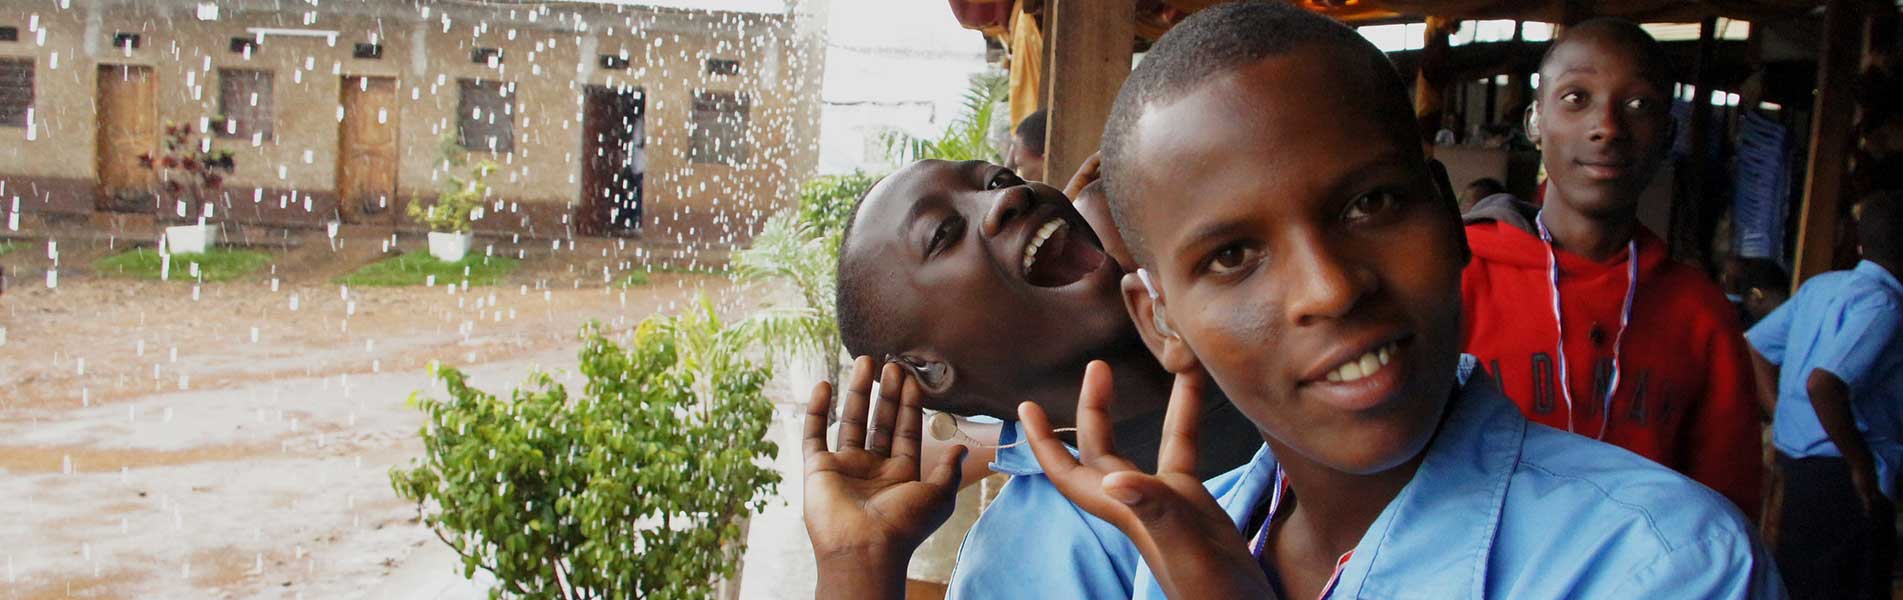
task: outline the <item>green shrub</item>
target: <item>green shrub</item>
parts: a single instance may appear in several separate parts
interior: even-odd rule
[[[744,552],[743,519],[765,507],[781,479],[770,463],[778,448],[767,437],[773,406],[762,394],[770,369],[741,358],[741,337],[721,323],[704,296],[692,311],[677,317],[653,317],[638,326],[627,349],[608,339],[597,324],[583,328],[580,369],[587,382],[578,398],[547,375],[538,373],[504,399],[468,386],[465,375],[452,368],[436,369],[450,393],[446,401],[415,394],[410,399],[428,413],[429,423],[421,433],[425,455],[408,470],[393,469],[390,480],[400,496],[417,502],[424,523],[462,556],[465,577],[485,569],[500,583],[490,597],[561,598],[709,598],[718,579],[732,574]]]
[[[453,134],[446,133],[439,141],[439,154],[443,163],[444,181],[434,202],[426,206],[413,196],[406,210],[408,216],[431,231],[447,233],[469,233],[472,228],[471,214],[481,206],[492,190],[485,180],[500,167],[492,161],[482,160],[470,165],[466,152],[457,142]]]

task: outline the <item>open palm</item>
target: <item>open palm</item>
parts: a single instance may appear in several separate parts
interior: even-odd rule
[[[874,362],[864,356],[857,361],[847,387],[845,405],[841,415],[837,450],[827,450],[826,426],[833,390],[828,383],[817,384],[807,409],[803,445],[805,459],[804,514],[816,555],[874,548],[912,550],[947,519],[953,510],[959,474],[956,464],[964,449],[946,453],[929,477],[921,478],[920,455],[922,420],[919,386],[902,369],[887,364],[880,388],[876,414],[872,414],[871,391]]]
[[[1107,407],[1113,400],[1109,365],[1096,361],[1087,368],[1077,407],[1079,456],[1074,458],[1055,436],[1041,408],[1030,402],[1020,405],[1019,414],[1037,460],[1059,492],[1082,509],[1118,527],[1137,547],[1168,596],[1176,598],[1232,597],[1273,598],[1273,591],[1232,520],[1195,475],[1197,423],[1203,393],[1201,373],[1178,375],[1170,397],[1155,474],[1146,473],[1116,453]]]

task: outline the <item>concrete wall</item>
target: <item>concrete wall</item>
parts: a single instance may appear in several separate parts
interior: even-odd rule
[[[477,228],[559,237],[572,234],[582,178],[582,103],[587,85],[640,87],[647,95],[646,235],[664,240],[722,245],[740,241],[767,212],[793,198],[797,184],[812,172],[816,162],[818,41],[791,16],[575,5],[505,8],[374,0],[309,7],[264,1],[220,2],[216,20],[200,19],[196,3],[173,0],[73,0],[65,11],[48,2],[0,1],[0,25],[19,28],[19,42],[0,42],[0,56],[32,57],[36,62],[34,125],[28,129],[0,128],[0,212],[18,195],[22,211],[88,212],[96,189],[96,81],[99,65],[149,65],[156,70],[159,120],[197,124],[218,112],[218,69],[259,69],[274,72],[274,135],[262,140],[216,138],[213,147],[234,150],[238,167],[227,186],[230,218],[248,221],[313,224],[335,219],[340,87],[345,76],[385,76],[397,79],[400,109],[391,126],[399,128],[398,200],[433,198],[443,176],[437,138],[456,129],[459,78],[514,82],[515,148],[505,153],[471,152],[503,166],[490,180],[503,211],[489,211]],[[689,162],[691,108],[697,91],[737,91],[752,98],[749,125],[752,161],[738,167]],[[231,37],[256,37],[258,28],[337,32],[333,38],[264,34],[259,50],[249,56],[228,51]],[[702,66],[707,58],[737,59],[743,66],[737,76],[708,75]],[[470,54],[476,46],[501,49],[501,64],[474,64]],[[381,43],[380,60],[352,58],[354,43]],[[142,47],[127,52],[111,45],[118,32],[138,33]],[[626,55],[627,70],[601,69],[601,54]],[[398,205],[382,218],[408,227]]]

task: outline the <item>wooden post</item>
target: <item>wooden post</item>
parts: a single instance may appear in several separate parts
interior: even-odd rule
[[[1419,56],[1415,86],[1414,105],[1418,128],[1424,142],[1423,146],[1431,158],[1433,148],[1432,140],[1442,126],[1442,118],[1445,113],[1445,87],[1448,77],[1446,73],[1450,50],[1449,33],[1459,23],[1444,17],[1429,16],[1425,20],[1424,46]]]
[[[1135,23],[1135,0],[1046,0],[1047,43],[1053,48],[1046,74],[1052,88],[1045,107],[1049,110],[1046,140],[1046,181],[1061,187],[1088,157],[1097,151],[1105,124],[1118,91],[1130,72]]]
[[[1793,292],[1808,278],[1831,270],[1843,196],[1847,193],[1847,161],[1853,134],[1855,104],[1851,88],[1862,48],[1863,21],[1858,0],[1828,0],[1819,56],[1817,98],[1812,110],[1811,131],[1804,196],[1800,210],[1795,267],[1792,280]]]
[[[1702,21],[1694,66],[1692,112],[1689,130],[1691,157],[1679,172],[1680,182],[1676,187],[1670,213],[1669,252],[1676,260],[1703,265],[1707,257],[1711,232],[1706,216],[1716,203],[1710,143],[1713,103],[1717,95],[1714,86],[1713,64],[1716,45],[1716,17],[1708,16]]]

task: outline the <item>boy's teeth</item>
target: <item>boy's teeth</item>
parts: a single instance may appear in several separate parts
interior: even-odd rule
[[[1382,347],[1364,354],[1357,358],[1346,362],[1326,375],[1327,381],[1338,383],[1352,382],[1373,374],[1379,371],[1390,362],[1393,344],[1391,343]]]
[[[1054,218],[1041,226],[1024,248],[1022,265],[1024,270],[1028,271],[1035,262],[1037,252],[1046,241],[1060,229],[1068,225],[1062,218]]]

